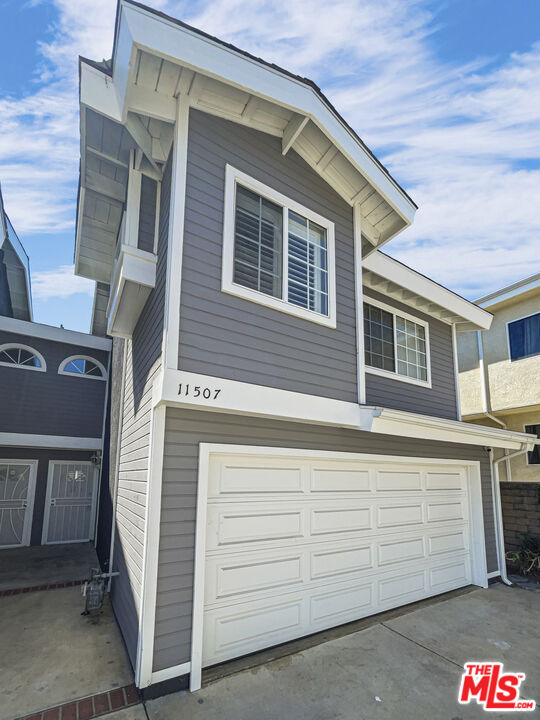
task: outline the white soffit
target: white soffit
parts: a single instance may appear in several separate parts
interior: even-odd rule
[[[457,324],[458,330],[489,329],[493,315],[403,264],[376,250],[363,260],[364,285],[385,295],[450,324]]]
[[[413,202],[312,85],[275,67],[262,62],[157,12],[126,0],[120,1],[115,42],[112,77],[86,62],[81,63],[81,103],[118,122],[125,122],[129,112],[145,115],[167,122],[174,122],[178,95],[187,95],[192,106],[282,138],[282,150],[285,155],[291,147],[318,172],[349,204],[360,206],[367,251],[371,251],[412,223],[416,208]]]

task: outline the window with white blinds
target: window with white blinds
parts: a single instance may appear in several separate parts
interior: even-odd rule
[[[335,293],[334,226],[331,222],[239,171],[227,165],[224,232],[223,275],[222,290],[331,327],[335,327]]]

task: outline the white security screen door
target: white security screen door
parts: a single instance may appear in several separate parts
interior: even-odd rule
[[[5,548],[29,545],[31,530],[37,461],[13,460],[0,460],[0,547]]]
[[[97,489],[97,480],[98,474],[91,462],[51,461],[49,467],[47,491],[43,532],[43,544],[82,542],[93,539]]]

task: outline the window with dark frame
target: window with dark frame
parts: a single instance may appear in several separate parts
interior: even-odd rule
[[[527,461],[529,465],[540,465],[540,445],[536,445],[533,450],[527,453]],[[535,435],[540,439],[540,424],[534,424],[532,425],[526,425],[524,429],[526,433]]]
[[[534,356],[540,354],[540,312],[539,313],[508,323],[508,333],[510,349],[510,359],[513,361],[523,358]]]

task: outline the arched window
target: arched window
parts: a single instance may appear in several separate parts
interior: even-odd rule
[[[102,363],[95,359],[87,356],[78,355],[76,356],[71,356],[63,360],[58,369],[58,374],[74,376],[75,375],[93,379],[107,380],[107,373]]]
[[[42,355],[37,351],[31,347],[16,343],[0,344],[0,365],[44,372],[46,371],[46,363]]]

